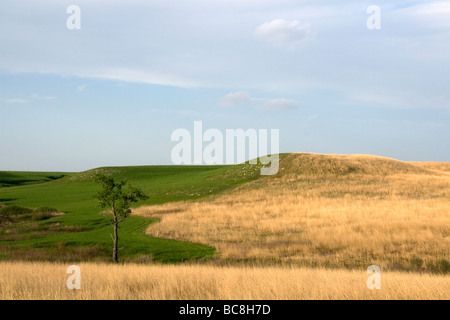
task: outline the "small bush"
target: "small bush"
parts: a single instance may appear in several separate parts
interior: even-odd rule
[[[0,217],[4,217],[0,220],[4,222],[9,221],[19,222],[28,220],[37,221],[45,220],[50,218],[54,216],[54,214],[58,212],[58,210],[54,208],[50,207],[41,207],[36,209],[32,209],[13,205],[7,206],[0,207]]]
[[[442,259],[438,261],[437,264],[440,271],[441,272],[446,273],[450,273],[450,262],[444,259]]]
[[[424,261],[421,259],[417,257],[414,257],[410,260],[410,264],[414,271],[415,270],[420,269],[422,266]]]
[[[450,274],[450,262],[445,259],[441,259],[434,262],[429,262],[427,265],[428,270],[432,271],[431,272],[448,274],[449,272]]]
[[[0,209],[0,214],[5,215],[18,215],[29,214],[33,212],[33,210],[28,208],[12,205],[13,206],[8,206],[1,208]]]
[[[38,213],[34,213],[31,218],[32,218],[33,221],[39,221],[49,219],[54,216],[53,215],[52,212],[36,212]]]
[[[54,208],[50,207],[41,207],[34,210],[37,213],[54,213],[58,212],[58,210]]]

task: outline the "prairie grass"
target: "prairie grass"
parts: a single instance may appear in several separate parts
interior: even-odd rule
[[[66,281],[70,275],[65,272],[69,264],[42,262],[2,262],[0,264],[0,299],[45,299],[49,300],[62,299],[84,299],[88,300],[108,299],[134,299],[169,300],[185,299],[194,300],[198,299],[241,300],[253,299],[257,300],[264,299],[272,300],[281,299],[408,299],[448,299],[450,290],[450,278],[443,275],[391,272],[381,272],[381,290],[368,290],[366,282],[369,276],[364,270],[339,270],[313,269],[290,267],[223,267],[207,265],[153,265],[149,266],[132,264],[117,265],[98,263],[78,263],[81,270],[81,290],[69,290],[66,286]]]
[[[450,295],[449,257],[450,239],[450,175],[447,164],[407,163],[379,157],[301,154],[290,154],[281,158],[279,174],[273,176],[263,177],[209,198],[154,205],[134,209],[132,214],[162,219],[160,223],[150,225],[146,232],[152,236],[202,243],[217,248],[213,259],[178,265],[144,264],[152,261],[151,257],[140,264],[77,263],[81,268],[81,290],[68,290],[66,286],[68,263],[0,261],[0,299],[290,299],[448,299]],[[381,266],[381,290],[369,290],[366,285],[368,265]],[[244,174],[251,177],[253,170]]]
[[[215,194],[257,178],[254,168],[246,165],[188,166],[135,166],[98,168],[79,173],[69,173],[64,177],[56,179],[56,173],[49,176],[41,172],[8,172],[0,171],[0,201],[6,206],[16,206],[30,208],[53,207],[66,214],[27,225],[9,226],[2,223],[5,219],[0,211],[0,250],[3,252],[0,259],[42,260],[65,261],[73,256],[72,247],[78,252],[83,253],[79,255],[80,259],[94,261],[101,259],[106,262],[111,259],[112,246],[110,222],[106,219],[93,195],[99,190],[100,186],[92,180],[96,173],[101,172],[118,180],[125,179],[132,185],[141,189],[151,197],[147,200],[138,204],[159,204],[173,201],[197,199]],[[210,256],[214,253],[214,248],[188,242],[151,238],[145,235],[146,228],[157,220],[132,216],[121,222],[120,243],[120,260],[135,261],[143,256],[151,256],[153,260],[161,262],[180,262],[190,259],[197,259]],[[53,255],[54,249],[61,243],[69,245],[65,255]],[[96,255],[85,256],[90,253]]]
[[[148,235],[206,244],[217,248],[214,262],[219,264],[236,263],[284,264],[311,267],[358,269],[374,264],[388,270],[404,270],[421,272],[450,273],[450,173],[434,169],[446,166],[433,164],[433,170],[414,164],[373,156],[358,156],[291,154],[280,161],[280,170],[277,175],[259,179],[236,188],[218,196],[195,202],[180,202],[137,208],[132,214],[161,218],[161,223],[151,225],[147,230]]]
[[[419,166],[425,168],[433,170],[441,171],[445,171],[450,173],[450,163],[440,162],[408,162],[411,164]]]

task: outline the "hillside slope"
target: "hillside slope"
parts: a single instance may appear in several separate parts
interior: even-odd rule
[[[442,162],[408,162],[413,165],[431,170],[440,171],[441,173],[444,172],[450,173],[450,163]]]
[[[53,181],[0,188],[0,203],[7,205],[16,205],[28,208],[52,207],[65,214],[40,221],[32,220],[18,224],[4,224],[0,226],[0,259],[64,260],[99,260],[108,261],[112,250],[111,227],[94,198],[94,194],[101,187],[92,181],[95,173],[100,172],[118,179],[125,179],[133,185],[140,188],[149,195],[149,199],[136,205],[165,203],[172,201],[193,200],[212,195],[257,178],[244,164],[240,166],[152,166],[99,168],[79,173],[74,173]],[[144,232],[148,225],[159,220],[133,216],[126,219],[121,225],[119,242],[121,249],[118,256],[126,259],[155,260],[165,262],[177,262],[211,256],[214,252],[214,248],[195,243],[147,237]],[[12,175],[1,172],[0,182],[25,180],[24,176],[47,177],[44,173],[21,173]]]
[[[0,187],[9,187],[27,185],[43,183],[48,182],[59,179],[72,174],[73,173],[61,172],[33,172],[15,171],[0,171]]]
[[[356,268],[365,268],[373,264],[392,270],[400,270],[450,273],[450,175],[413,164],[381,157],[361,155],[347,155],[290,154],[281,159],[279,173],[273,176],[266,176],[216,196],[195,202],[184,202],[137,208],[133,214],[162,219],[161,223],[150,226],[146,232],[153,236],[197,242],[216,247],[215,263],[293,264],[311,267]]]
[[[422,165],[418,162],[410,163],[384,157],[369,155],[328,155],[304,153],[292,153],[281,161],[278,177],[290,175],[308,175],[317,177],[336,176],[344,176],[350,174],[362,174],[376,176],[382,176],[404,174],[411,174],[434,175],[438,173],[432,170],[433,166]],[[446,165],[441,162],[441,166]]]

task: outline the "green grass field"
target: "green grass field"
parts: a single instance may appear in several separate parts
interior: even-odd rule
[[[47,182],[62,178],[69,173],[57,172],[19,172],[7,171],[9,172],[2,171],[0,174],[0,187],[7,187],[27,185]]]
[[[52,207],[65,214],[42,220],[5,224],[0,227],[0,259],[47,260],[69,261],[84,260],[109,261],[112,251],[111,226],[93,196],[100,186],[92,181],[95,173],[100,172],[118,179],[124,178],[131,184],[142,189],[150,198],[144,202],[139,202],[136,206],[147,204],[160,204],[173,201],[192,200],[219,193],[236,185],[256,179],[259,175],[258,166],[244,165],[234,166],[148,166],[100,168],[79,173],[9,172],[0,172],[0,202],[4,205],[16,205],[28,208]],[[201,244],[149,237],[144,234],[147,226],[159,220],[135,216],[130,216],[121,223],[119,231],[119,258],[123,261],[142,261],[179,262],[192,259],[203,259],[213,255],[216,249]]]

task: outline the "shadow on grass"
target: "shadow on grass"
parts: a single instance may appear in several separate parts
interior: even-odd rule
[[[17,198],[0,198],[0,203],[4,203],[11,202],[19,199]]]

